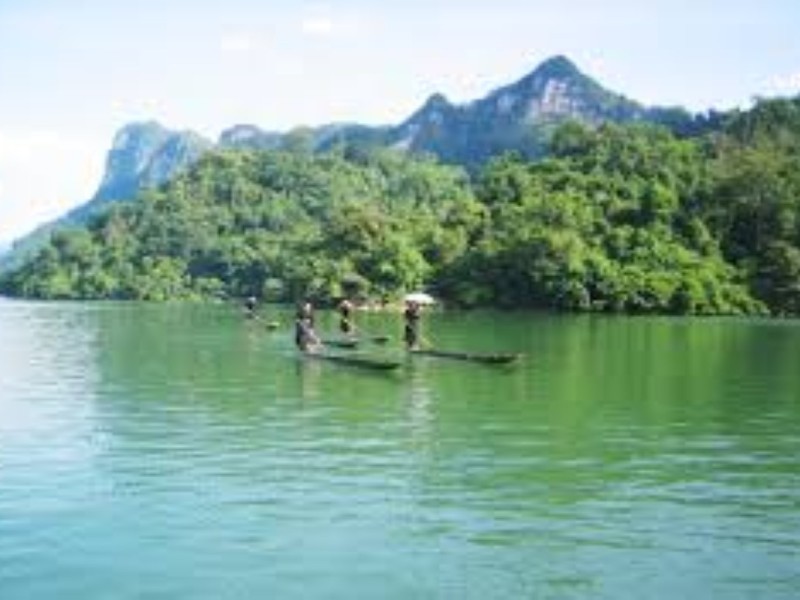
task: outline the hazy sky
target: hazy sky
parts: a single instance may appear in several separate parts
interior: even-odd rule
[[[562,53],[609,88],[646,103],[680,104],[696,110],[748,105],[755,95],[786,95],[800,93],[800,0],[677,0],[597,2],[586,0],[332,0],[317,2],[269,0],[0,0],[0,242],[20,235],[91,197],[100,181],[105,155],[116,129],[133,120],[155,119],[171,128],[189,128],[215,139],[225,127],[248,122],[266,129],[284,130],[296,125],[346,120],[377,124],[401,121],[437,90],[455,101],[467,101],[524,75],[549,56]]]

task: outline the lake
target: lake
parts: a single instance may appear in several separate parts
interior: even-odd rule
[[[226,306],[0,302],[0,596],[3,600],[139,598],[202,599],[277,598],[632,598],[797,598],[800,587],[800,321],[652,318],[479,312],[426,314],[424,335],[446,349],[525,352],[522,363],[501,367],[418,357],[390,375],[296,356],[286,308],[269,315],[285,324],[273,332]],[[357,315],[363,330],[400,337],[401,325],[397,315]],[[373,348],[382,355],[401,356],[397,342]],[[334,330],[334,315],[321,313],[322,329]]]

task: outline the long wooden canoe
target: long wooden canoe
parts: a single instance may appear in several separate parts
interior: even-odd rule
[[[376,357],[372,357],[363,355],[357,355],[347,354],[349,355],[334,354],[322,351],[315,352],[306,352],[304,356],[310,358],[330,361],[351,366],[376,370],[392,370],[399,367],[403,364],[399,361]]]
[[[519,359],[524,355],[517,353],[483,353],[465,352],[449,351],[433,349],[419,349],[409,351],[413,355],[426,356],[440,358],[460,360],[484,363],[489,364],[508,364]]]
[[[359,342],[357,339],[326,339],[324,338],[320,340],[324,346],[334,347],[348,349],[354,349],[358,346]]]

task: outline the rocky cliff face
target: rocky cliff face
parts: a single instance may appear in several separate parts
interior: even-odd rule
[[[114,200],[123,200],[132,198],[139,189],[163,183],[180,170],[190,165],[213,146],[212,142],[191,131],[172,131],[155,122],[132,123],[124,127],[116,134],[111,148],[107,156],[104,177],[97,191],[89,203],[95,205]]]
[[[190,131],[175,131],[167,129],[154,121],[128,124],[117,132],[107,156],[104,176],[95,194],[90,200],[53,222],[43,224],[30,234],[15,242],[11,250],[0,257],[0,270],[13,268],[38,249],[55,229],[83,223],[109,203],[132,199],[140,189],[165,182],[180,170],[189,166],[204,153],[213,147],[213,143]]]
[[[545,150],[549,135],[559,122],[574,120],[594,124],[606,121],[622,122],[646,118],[647,110],[637,103],[607,90],[579,71],[575,65],[565,57],[559,56],[547,60],[530,73],[516,82],[493,91],[483,98],[464,105],[453,105],[441,94],[432,95],[425,104],[407,120],[393,130],[391,137],[395,146],[413,151],[431,152],[446,161],[472,166],[478,165],[499,152],[515,150],[534,158],[540,156]]]
[[[514,84],[498,89],[477,103],[476,108],[485,115],[512,120],[517,122],[534,124],[539,121],[548,120],[571,119],[594,123],[606,120],[628,120],[640,118],[645,114],[644,108],[637,103],[605,89],[592,79],[580,72],[570,60],[561,55],[545,61],[529,74]]]

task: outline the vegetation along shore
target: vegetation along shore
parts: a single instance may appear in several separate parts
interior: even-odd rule
[[[299,146],[271,150],[231,149],[210,152],[163,185],[140,191],[135,201],[111,204],[82,225],[59,230],[27,261],[2,276],[0,292],[11,296],[46,299],[131,299],[156,301],[256,296],[275,301],[290,301],[305,295],[323,304],[346,294],[374,299],[397,298],[405,291],[426,287],[452,306],[546,307],[557,310],[687,314],[800,314],[800,98],[760,101],[750,110],[727,113],[695,131],[683,132],[653,124],[605,124],[594,126],[567,121],[554,129],[540,158],[504,153],[475,168],[444,164],[435,159],[356,142],[339,144],[318,153]]]

